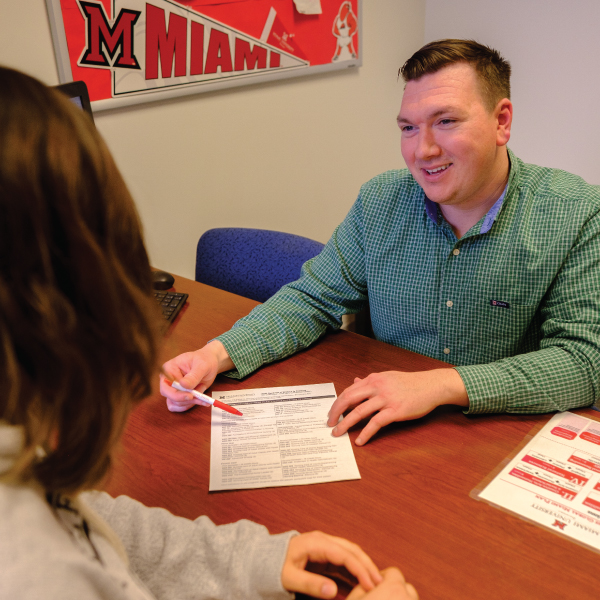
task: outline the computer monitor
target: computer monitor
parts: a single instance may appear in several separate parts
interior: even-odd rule
[[[87,87],[84,81],[75,81],[72,82],[55,86],[55,88],[63,93],[76,105],[87,112],[92,120],[93,122],[93,115]]]

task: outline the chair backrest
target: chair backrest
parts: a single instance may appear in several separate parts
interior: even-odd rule
[[[282,286],[299,278],[302,265],[308,260],[320,253],[324,244],[301,236],[276,231],[245,228],[216,228],[206,231],[200,238],[197,248],[195,280],[200,282],[262,302],[266,300],[278,291]]]

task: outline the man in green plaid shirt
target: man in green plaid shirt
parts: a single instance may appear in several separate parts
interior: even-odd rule
[[[443,40],[423,46],[401,69],[406,85],[398,120],[402,138],[402,155],[409,169],[384,173],[364,185],[354,206],[319,256],[305,263],[300,280],[286,286],[224,334],[196,352],[180,355],[163,367],[185,387],[207,389],[218,372],[241,378],[261,365],[286,356],[311,344],[329,328],[339,328],[343,314],[357,312],[369,302],[375,338],[459,366],[418,373],[389,372],[372,374],[344,390],[332,406],[329,419],[334,435],[341,435],[360,420],[373,415],[356,440],[360,446],[389,422],[418,418],[444,403],[464,406],[468,414],[491,412],[538,413],[591,405],[600,397],[600,189],[569,173],[522,163],[508,148],[513,110],[510,95],[510,65],[494,50],[471,41]],[[191,396],[160,383],[170,410],[181,411],[193,405]],[[351,407],[355,408],[338,424],[339,415]]]

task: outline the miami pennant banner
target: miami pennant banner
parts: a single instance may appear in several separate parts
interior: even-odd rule
[[[98,110],[269,80],[356,66],[360,66],[360,0],[323,0],[311,3],[312,14],[300,13],[302,1],[294,0],[47,0],[48,9],[61,83],[79,79],[86,82],[94,110]]]

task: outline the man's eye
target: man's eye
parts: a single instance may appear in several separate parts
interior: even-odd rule
[[[451,124],[455,122],[453,119],[442,119],[440,122],[440,124],[444,125]]]
[[[404,125],[400,127],[400,128],[402,132],[410,132],[415,128],[412,126],[408,125]]]

